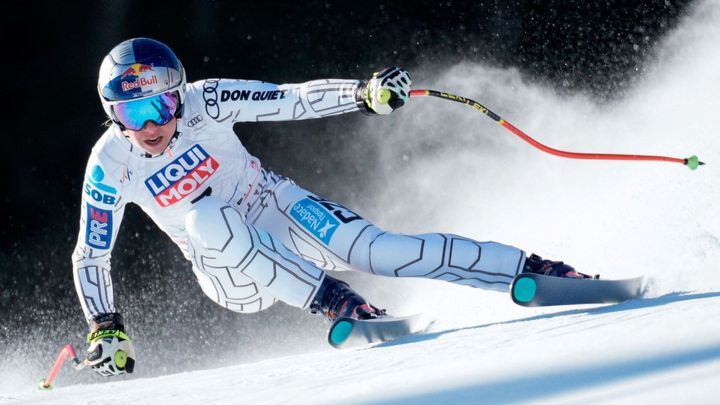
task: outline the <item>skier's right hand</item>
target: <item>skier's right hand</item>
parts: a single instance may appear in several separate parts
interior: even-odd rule
[[[86,340],[91,344],[87,351],[87,364],[98,373],[105,376],[111,376],[134,372],[135,354],[130,339],[125,331],[121,315],[117,313],[108,313],[94,316],[91,320],[90,325],[90,332]]]
[[[377,72],[375,72],[370,80],[361,82],[356,93],[356,103],[361,112],[367,115],[387,115],[401,107],[408,101],[410,94],[411,79],[407,70],[397,67],[389,67]]]

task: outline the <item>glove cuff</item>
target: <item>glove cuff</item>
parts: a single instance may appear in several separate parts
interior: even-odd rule
[[[124,332],[120,330],[103,329],[98,331],[92,332],[87,335],[87,342],[91,343],[99,339],[110,337],[117,337],[121,341],[126,340],[130,340],[129,336]]]
[[[98,331],[103,330],[116,330],[120,331],[125,332],[125,328],[121,314],[117,313],[106,313],[94,315],[90,320],[90,333],[92,334]]]
[[[355,95],[355,99],[356,105],[361,112],[366,115],[379,115],[368,106],[367,101],[369,98],[369,94],[367,94],[368,88],[368,81],[361,80],[356,90]]]

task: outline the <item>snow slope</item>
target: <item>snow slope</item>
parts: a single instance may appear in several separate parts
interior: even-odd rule
[[[383,145],[377,177],[377,205],[361,210],[369,219],[391,230],[406,232],[442,231],[509,243],[547,257],[560,258],[588,272],[614,278],[644,274],[652,279],[646,298],[617,305],[528,308],[514,306],[507,295],[425,280],[382,279],[352,274],[353,283],[371,300],[398,314],[424,311],[430,325],[427,333],[371,349],[341,351],[313,344],[292,354],[220,368],[147,378],[129,376],[108,380],[98,377],[93,384],[63,384],[75,370],[63,368],[53,391],[38,392],[33,385],[47,370],[21,370],[0,373],[0,404],[33,403],[71,404],[156,403],[188,404],[463,403],[719,403],[717,388],[720,384],[720,144],[720,3],[703,0],[659,48],[653,66],[624,98],[601,106],[585,95],[561,96],[538,83],[529,83],[515,71],[463,64],[442,72],[414,69],[415,84],[475,98],[543,143],[569,150],[688,156],[695,153],[709,164],[693,172],[676,164],[660,163],[575,161],[545,155],[529,147],[472,109],[440,100],[418,99],[387,120],[367,120],[368,139]],[[139,360],[138,367],[153,367]]]
[[[709,321],[720,314],[720,292],[715,292],[670,293],[661,297],[610,306],[521,310],[501,321],[480,322],[471,314],[483,312],[483,305],[508,306],[503,296],[482,299],[473,307],[461,312],[467,318],[458,322],[458,327],[434,327],[435,331],[371,349],[341,351],[330,349],[216,369],[195,371],[159,377],[62,387],[62,373],[56,388],[49,392],[40,392],[27,388],[16,393],[0,395],[0,403],[45,403],[49,404],[138,403],[206,404],[233,403],[264,404],[400,403],[416,404],[463,403],[658,403],[712,404],[717,402],[714,389],[720,381],[720,323]],[[442,293],[460,293],[460,289],[450,288]]]

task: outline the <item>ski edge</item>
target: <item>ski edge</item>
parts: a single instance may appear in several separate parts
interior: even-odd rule
[[[619,303],[642,297],[647,287],[647,278],[643,276],[621,279],[565,279],[531,273],[521,273],[514,278],[510,287],[510,294],[513,302],[520,306],[531,307],[566,305],[600,304],[607,303]],[[539,295],[541,286],[545,286],[543,290],[551,295],[560,294],[557,299],[552,299],[547,296],[543,298]]]
[[[422,330],[419,326],[419,322],[423,316],[423,312],[404,316],[396,316],[386,315],[380,318],[369,320],[358,320],[350,318],[340,318],[334,321],[327,333],[327,339],[329,344],[337,349],[345,349],[349,347],[377,345],[383,343],[396,340],[415,333]],[[378,326],[386,323],[394,328],[394,330],[381,331],[380,329],[376,330],[373,337],[364,336],[364,338],[355,335],[355,339],[351,339],[356,326],[366,322],[378,323]],[[348,344],[349,340],[354,340],[355,344]],[[357,343],[364,340],[362,344]]]

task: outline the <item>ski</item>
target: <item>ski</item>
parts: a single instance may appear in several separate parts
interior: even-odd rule
[[[412,315],[398,317],[385,315],[378,318],[363,320],[348,318],[339,318],[333,323],[328,332],[328,342],[334,347],[339,349],[342,348],[364,346],[395,340],[402,337],[416,332],[421,313]]]
[[[513,301],[519,305],[529,307],[563,305],[617,303],[636,298],[641,297],[643,293],[644,277],[640,277],[624,279],[579,279],[548,276],[531,273],[521,273],[514,278],[510,290]]]

